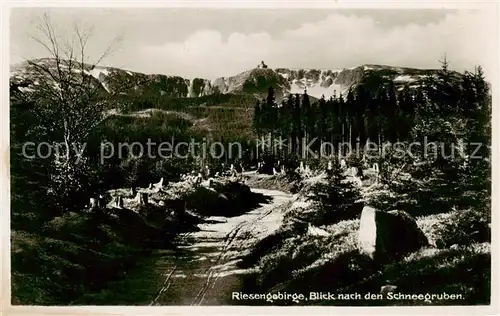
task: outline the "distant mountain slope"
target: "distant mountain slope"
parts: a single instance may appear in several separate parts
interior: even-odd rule
[[[400,86],[406,84],[413,85],[417,83],[427,76],[435,74],[438,70],[417,69],[401,67],[397,67],[378,65],[363,65],[358,67],[343,69],[293,69],[279,68],[274,70],[289,81],[290,85],[290,93],[303,93],[305,89],[308,94],[318,98],[323,95],[328,98],[334,94],[339,95],[341,92],[344,96],[350,87],[354,87],[368,77],[374,75],[386,79],[393,80],[396,86]]]
[[[197,97],[214,93],[213,92],[210,81],[202,78],[186,79],[179,76],[174,76],[155,74],[151,75],[110,67],[98,66],[86,73],[95,79],[96,83],[100,84],[105,91],[114,94],[144,94],[177,97]],[[25,82],[36,84],[36,73],[31,65],[27,61],[11,66],[11,80],[18,83]],[[32,61],[52,68],[56,67],[54,59],[45,58]]]
[[[102,86],[104,92],[115,94],[153,96],[162,96],[180,98],[207,96],[215,93],[232,94],[244,94],[253,96],[259,99],[265,98],[268,89],[271,85],[275,90],[278,101],[290,93],[302,93],[306,91],[311,96],[319,98],[323,95],[328,98],[334,94],[346,93],[349,88],[355,86],[370,76],[393,80],[396,86],[407,84],[411,86],[417,85],[426,76],[435,74],[439,70],[388,66],[382,65],[363,65],[358,67],[339,69],[254,68],[229,77],[221,77],[212,81],[207,79],[199,78],[189,79],[178,76],[155,74],[150,75],[111,67],[98,66],[87,73],[94,78],[96,83]],[[28,89],[37,83],[33,70],[26,61],[25,62],[11,66],[11,81]],[[46,58],[34,61],[55,68],[54,60]]]
[[[177,76],[161,75],[157,74],[151,75],[110,67],[99,66],[85,71],[92,82],[105,94],[111,95],[111,102],[106,110],[108,114],[116,113],[108,119],[117,126],[131,124],[140,128],[149,125],[178,124],[194,135],[206,135],[215,139],[239,139],[243,137],[251,138],[255,136],[252,126],[253,111],[257,100],[265,99],[270,86],[274,87],[276,98],[278,102],[291,93],[301,94],[306,90],[312,102],[323,95],[327,98],[333,95],[341,93],[346,97],[348,89],[362,83],[368,89],[375,91],[392,79],[398,90],[404,85],[415,86],[427,76],[437,74],[438,70],[428,70],[378,65],[364,65],[358,67],[343,69],[254,68],[229,77],[223,77],[212,80],[198,78],[188,79]],[[28,62],[12,65],[10,75],[11,91],[27,91],[35,89],[42,79]],[[40,59],[32,61],[55,70],[56,65],[53,59]],[[23,96],[32,97],[32,94],[15,94],[10,96]]]
[[[384,79],[393,80],[396,86],[401,86],[405,84],[412,85],[416,85],[427,76],[436,74],[438,70],[428,69],[419,69],[378,65],[363,65],[358,67],[343,69],[312,69],[278,68],[274,69],[266,68],[255,68],[241,73],[231,77],[222,77],[215,80],[211,85],[215,87],[222,93],[243,93],[252,94],[260,98],[265,97],[269,86],[273,86],[276,92],[276,96],[278,100],[290,93],[297,93],[302,94],[305,90],[311,96],[319,98],[323,95],[327,98],[333,95],[346,94],[349,88],[354,87],[365,79],[370,76],[377,76]]]

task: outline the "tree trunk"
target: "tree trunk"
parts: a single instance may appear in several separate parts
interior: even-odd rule
[[[349,127],[349,143],[351,147],[352,145],[352,124],[350,124]]]
[[[381,135],[379,131],[378,136],[378,153],[380,157],[381,153],[381,149],[382,151],[381,144]]]

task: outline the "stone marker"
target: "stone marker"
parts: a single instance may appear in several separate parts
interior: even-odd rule
[[[134,202],[139,203],[140,201],[140,192],[138,192],[134,198]]]
[[[119,208],[123,208],[123,200],[122,196],[117,196],[115,200],[115,207]]]
[[[346,169],[347,168],[347,164],[345,160],[343,159],[341,159],[340,164],[342,169]]]
[[[140,205],[148,205],[148,194],[144,192],[138,192],[136,197],[134,201]]]
[[[379,173],[379,167],[378,163],[374,163],[372,167],[372,170],[377,173]]]
[[[164,179],[163,177],[162,177],[159,182],[154,185],[155,187],[159,188],[163,187]]]
[[[89,205],[90,205],[90,209],[94,209],[98,207],[98,200],[95,198],[90,198]]]
[[[351,177],[354,177],[356,172],[355,167],[351,167],[347,169],[347,175]]]
[[[202,176],[200,172],[194,179],[194,186],[197,187],[201,184],[203,176],[202,178]]]
[[[398,257],[407,253],[415,251],[429,244],[427,238],[417,225],[415,219],[407,213],[403,211],[393,211],[387,212],[381,211],[366,205],[363,209],[360,220],[360,227],[358,233],[358,245],[361,253],[368,255],[372,260],[383,261],[389,259]]]
[[[140,204],[142,205],[146,205],[150,204],[148,202],[148,194],[144,192],[142,194],[141,192],[140,200]]]
[[[97,206],[99,207],[103,207],[107,206],[105,204],[105,199],[103,195],[101,194],[100,194],[97,199]]]

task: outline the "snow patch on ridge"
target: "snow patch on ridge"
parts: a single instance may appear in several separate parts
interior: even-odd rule
[[[395,76],[394,81],[405,82],[410,82],[415,81],[417,80],[408,75],[400,75],[396,77]]]
[[[333,84],[326,87],[322,86],[318,83],[319,84],[311,84],[313,85],[306,84],[302,81],[294,80],[291,85],[290,93],[295,94],[302,94],[306,90],[308,95],[318,98],[321,98],[323,94],[327,100],[334,95],[339,96],[340,93],[344,94],[349,88],[341,85]]]
[[[108,76],[109,74],[109,70],[102,68],[95,68],[90,71],[90,75],[91,75],[98,80],[101,81],[100,77],[102,73],[104,76]]]

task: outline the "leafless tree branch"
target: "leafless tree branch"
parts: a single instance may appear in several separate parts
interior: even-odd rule
[[[36,115],[46,122],[52,124],[51,128],[58,131],[68,148],[73,143],[85,141],[92,129],[101,123],[108,98],[102,94],[102,87],[95,81],[90,72],[106,57],[110,55],[119,38],[114,38],[111,43],[94,62],[87,61],[88,44],[92,33],[91,29],[83,30],[74,22],[71,37],[57,35],[49,14],[44,14],[37,28],[40,33],[39,36],[30,36],[34,41],[42,46],[50,55],[48,62],[41,62],[37,60],[28,60],[28,64],[34,72],[37,83],[33,97],[38,107]],[[69,163],[71,157],[69,152],[66,152],[66,162]]]

